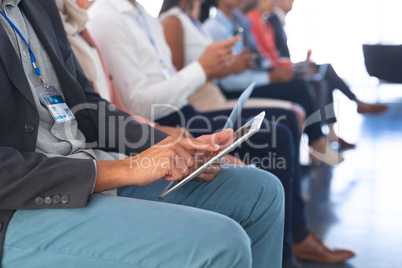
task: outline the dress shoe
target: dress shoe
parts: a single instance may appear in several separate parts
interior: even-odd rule
[[[310,156],[315,166],[319,164],[316,164],[322,162],[329,166],[334,166],[344,161],[344,159],[338,152],[334,150],[327,144],[322,148],[318,147],[313,148],[310,152]]]
[[[339,151],[340,150],[354,149],[356,146],[355,144],[349,143],[342,139],[343,138],[338,137],[337,140],[332,141],[336,143],[337,143]]]
[[[293,248],[294,254],[296,258],[302,260],[306,260],[324,263],[340,263],[346,260],[355,256],[353,252],[347,250],[339,249],[330,249],[325,246],[322,241],[318,238],[312,233],[310,232],[306,239],[299,243],[293,244]]]
[[[357,112],[360,114],[378,114],[383,112],[387,110],[388,108],[388,106],[387,105],[377,104],[370,104],[359,101],[356,101],[358,105],[357,106]]]

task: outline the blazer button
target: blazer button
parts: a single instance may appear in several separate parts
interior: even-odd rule
[[[45,200],[41,197],[36,197],[35,200],[35,204],[39,206],[43,205],[44,201]]]
[[[3,227],[3,223],[1,221],[0,224],[0,233]]]
[[[25,125],[25,129],[26,133],[30,133],[29,134],[34,132],[35,130],[35,125],[32,123],[28,123]]]
[[[61,204],[65,205],[69,203],[69,196],[67,195],[62,195],[61,198]]]
[[[53,204],[59,204],[61,201],[61,197],[58,195],[54,195],[53,198]]]
[[[47,205],[51,205],[53,200],[52,201],[52,197],[48,196],[47,195],[44,199],[44,204]]]

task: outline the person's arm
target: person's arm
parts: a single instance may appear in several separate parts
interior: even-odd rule
[[[254,54],[249,52],[249,51],[246,47],[240,54],[236,55],[232,63],[226,68],[221,69],[220,71],[214,74],[215,78],[221,78],[225,77],[229,75],[241,73],[242,72],[253,68],[254,66],[255,55]]]
[[[186,176],[195,169],[195,160],[190,151],[209,152],[217,152],[220,148],[209,141],[205,142],[197,139],[184,139],[172,137],[168,137],[154,146],[139,154],[122,160],[114,161],[97,161],[97,178],[94,192],[99,192],[126,186],[144,186],[162,178],[169,181],[174,181],[179,180]],[[225,138],[229,137],[228,133],[219,134]],[[214,175],[209,174],[207,179],[213,179]],[[209,170],[210,174],[213,171]]]
[[[172,15],[164,18],[161,22],[163,26],[165,37],[168,44],[172,53],[172,57],[173,63],[177,70],[181,70],[184,66],[184,53],[185,49],[189,49],[184,46],[184,34],[182,25],[179,19]],[[245,70],[252,68],[254,59],[253,55],[246,50],[235,57],[231,64],[225,68],[221,69],[209,76],[210,79],[214,79],[223,77],[232,74],[239,73]]]
[[[177,70],[181,70],[184,66],[184,49],[186,49],[184,46],[184,34],[182,25],[180,21],[177,17],[173,16],[169,16],[160,21],[163,26],[165,37],[168,44],[172,53],[172,61]]]
[[[152,115],[153,104],[169,104],[157,107],[159,116],[164,116],[172,113],[172,108],[168,105],[173,104],[179,105],[187,103],[187,98],[207,81],[207,76],[227,65],[232,56],[231,49],[236,39],[226,41],[210,46],[198,60],[190,64],[168,78],[164,78],[162,65],[157,60],[156,53],[150,44],[146,47],[143,42],[149,42],[147,36],[134,20],[128,20],[120,15],[112,14],[101,14],[88,24],[88,28],[99,47],[112,75],[126,108],[136,114],[144,116],[153,120]],[[159,21],[148,16],[154,39],[167,65],[170,66],[170,52],[164,38],[162,27]]]
[[[61,157],[49,158],[43,154],[34,152],[36,139],[36,135],[32,134],[28,140],[23,128],[18,132],[6,129],[1,135],[0,158],[0,209],[8,210],[21,209],[25,210],[51,208],[76,208],[85,206],[92,191],[95,182],[96,170],[94,161]],[[53,41],[54,48],[60,47],[56,56],[60,53],[70,71],[74,73],[74,57],[71,51],[55,2],[45,2],[28,1],[21,4],[21,8],[23,12],[28,8],[34,7],[40,10],[41,6],[46,14],[39,19],[48,25],[45,30],[45,34]],[[18,125],[22,122],[38,122],[36,107],[32,107],[28,102],[20,101],[23,97],[14,94],[10,101],[20,105],[15,106],[18,112],[13,123]],[[12,90],[14,85],[8,81],[1,81],[4,90]],[[25,87],[29,88],[28,80],[20,81]],[[75,83],[71,83],[71,87],[80,87]],[[83,94],[78,91],[79,95],[74,97],[80,98]],[[59,68],[58,71],[65,73],[64,69]],[[62,66],[59,62],[56,66]]]
[[[138,36],[148,39],[145,35],[139,35],[138,31],[142,31],[135,23],[133,18],[133,24],[126,24],[123,18],[116,16],[106,16],[100,15],[93,20],[88,25],[88,29],[99,47],[110,71],[114,77],[114,81],[116,85],[123,102],[124,106],[135,114],[141,115],[152,119],[151,114],[151,105],[155,103],[186,103],[188,96],[206,82],[207,77],[200,63],[194,62],[172,76],[168,79],[163,78],[162,67],[160,66],[153,72],[152,76],[160,78],[157,82],[150,82],[148,75],[144,70],[146,62],[142,61],[143,57],[150,57],[147,51],[143,52],[138,50],[138,43],[145,40],[137,40]],[[171,113],[171,108],[161,108],[166,114]],[[152,57],[156,53],[152,50]],[[160,33],[163,35],[162,28]]]
[[[236,91],[243,90],[249,85],[253,82],[256,82],[256,86],[261,86],[269,84],[269,74],[264,71],[251,70],[247,70],[236,74],[233,74],[223,77],[218,80],[220,85],[227,91]],[[204,29],[210,34],[214,41],[219,41],[224,40],[233,36],[233,32],[230,32],[230,29],[226,28],[225,25],[220,24],[217,20],[211,19],[204,22]],[[236,54],[240,54],[244,47],[241,42],[237,42],[235,46],[234,50]]]

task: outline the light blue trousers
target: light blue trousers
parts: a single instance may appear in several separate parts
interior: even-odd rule
[[[6,235],[1,268],[41,267],[108,268],[132,267],[151,268],[157,267],[176,268],[207,267],[227,268],[268,267],[281,268],[284,208],[284,196],[282,187],[278,179],[265,171],[253,168],[225,166],[212,182],[190,182],[163,201],[155,201],[167,184],[164,179],[144,187],[127,187],[119,190],[119,194],[126,197],[107,196],[102,194],[93,194],[86,208],[50,210],[17,211],[10,222]]]

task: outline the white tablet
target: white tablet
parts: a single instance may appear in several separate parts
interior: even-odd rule
[[[159,197],[160,200],[162,200],[185,184],[191,180],[195,178],[210,166],[218,161],[224,156],[230,152],[247,139],[254,134],[259,130],[263,121],[265,117],[265,112],[262,112],[249,121],[231,135],[236,135],[236,138],[232,144],[231,144],[215,156],[201,166],[192,173],[172,187],[170,187],[172,183],[170,183],[163,193]]]
[[[249,98],[255,87],[256,83],[252,82],[243,92],[240,96],[235,107],[233,109],[225,124],[223,128],[223,130],[225,130],[229,128],[233,128],[233,127],[237,121],[241,114],[242,109],[245,103]]]

